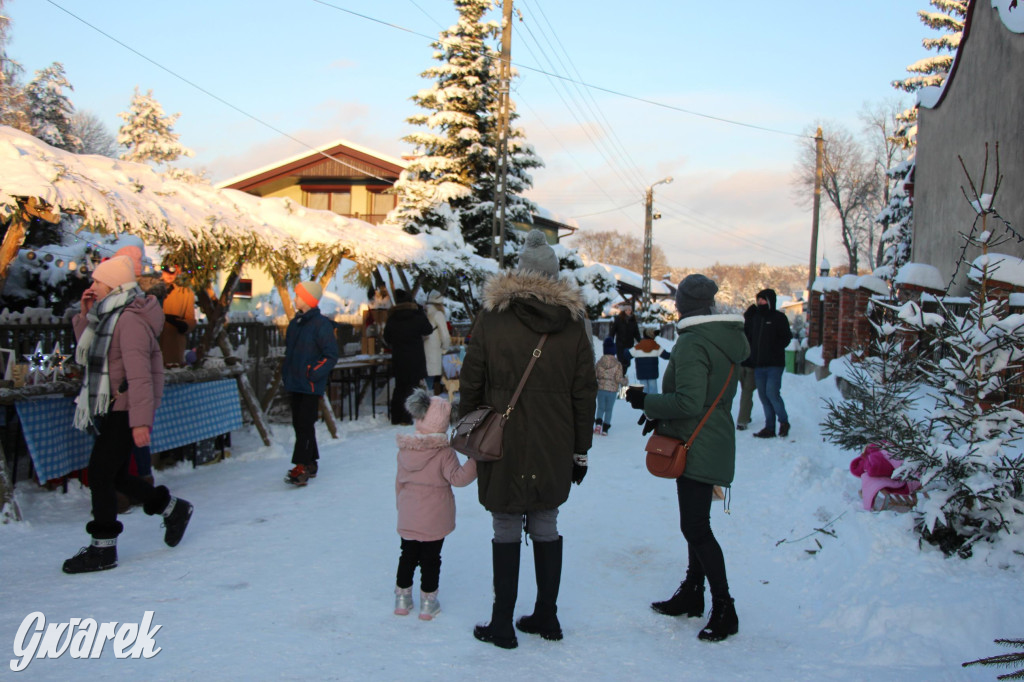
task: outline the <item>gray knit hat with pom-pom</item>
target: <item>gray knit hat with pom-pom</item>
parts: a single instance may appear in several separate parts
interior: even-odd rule
[[[527,234],[524,246],[519,256],[518,270],[531,272],[547,276],[553,279],[558,279],[559,267],[558,260],[552,248],[547,242],[547,237],[541,230],[533,229]]]

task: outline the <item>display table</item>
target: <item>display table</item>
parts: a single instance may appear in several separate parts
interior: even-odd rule
[[[342,417],[346,406],[350,420],[359,418],[359,405],[368,390],[371,396],[371,414],[376,417],[376,392],[379,384],[382,384],[390,400],[390,355],[368,355],[341,359],[331,371],[329,382],[329,398],[332,404],[332,408],[337,416]]]
[[[151,441],[151,452],[161,452],[227,433],[242,426],[240,401],[236,379],[224,379],[210,382],[165,384],[161,405],[156,412]],[[50,396],[16,402],[16,408],[21,421],[25,440],[39,481],[53,480],[87,466],[94,437],[72,427],[75,406],[73,397]]]

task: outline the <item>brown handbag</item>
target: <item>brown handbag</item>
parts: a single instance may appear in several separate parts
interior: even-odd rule
[[[658,477],[675,479],[682,475],[685,470],[688,451],[707,420],[718,404],[730,382],[736,364],[732,364],[730,368],[726,381],[718,395],[687,441],[656,434],[651,435],[645,447],[646,455],[646,465],[649,472]]]
[[[480,462],[494,462],[503,458],[503,430],[534,366],[541,354],[541,350],[548,335],[543,334],[506,409],[502,414],[489,406],[480,406],[458,420],[450,433],[449,440],[451,447],[461,454]]]

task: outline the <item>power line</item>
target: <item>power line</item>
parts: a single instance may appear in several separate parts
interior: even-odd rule
[[[791,132],[739,121],[683,108],[596,85],[564,76],[548,72],[542,69],[521,64],[517,62],[511,62],[515,67],[573,83],[596,90],[675,111],[724,123],[799,138],[814,138],[809,135]],[[422,34],[410,29],[363,14],[354,11],[322,0],[311,1],[354,16],[436,42],[436,38]]]
[[[158,62],[115,37],[51,0],[45,0],[50,4],[102,35],[169,74],[239,113],[281,135],[320,155],[388,184],[393,184],[394,180],[377,176],[372,173],[322,151],[244,110]]]

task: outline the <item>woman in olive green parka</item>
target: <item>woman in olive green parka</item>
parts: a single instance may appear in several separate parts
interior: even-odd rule
[[[580,290],[558,276],[558,261],[543,233],[535,229],[528,234],[516,271],[498,273],[488,280],[483,291],[483,308],[474,324],[460,375],[460,416],[484,405],[505,411],[543,334],[549,335],[503,432],[503,458],[496,462],[478,462],[478,495],[481,504],[491,513],[494,532],[492,548],[494,595],[491,622],[474,629],[476,638],[506,649],[518,646],[512,620],[518,585],[521,536],[525,525],[533,544],[538,592],[533,614],[517,620],[518,630],[553,640],[563,639],[556,612],[562,561],[562,538],[557,529],[558,507],[568,499],[571,483],[581,483],[586,472],[586,455],[592,444],[597,389],[591,336],[585,323],[585,307]]]
[[[645,417],[653,423],[656,433],[686,442],[725,386],[724,393],[695,439],[688,453],[685,471],[676,481],[681,530],[687,543],[688,563],[686,577],[671,599],[651,604],[654,610],[667,615],[701,617],[704,612],[704,583],[707,578],[712,594],[712,611],[709,622],[699,635],[701,640],[718,641],[738,632],[738,619],[729,591],[723,553],[710,527],[710,512],[714,485],[730,487],[735,473],[735,429],[731,409],[739,375],[739,365],[749,354],[742,315],[712,315],[717,284],[703,275],[693,274],[684,279],[677,288],[676,303],[679,314],[678,335],[663,379],[662,394],[647,395],[637,388],[628,390],[627,399],[634,408],[643,410]]]

